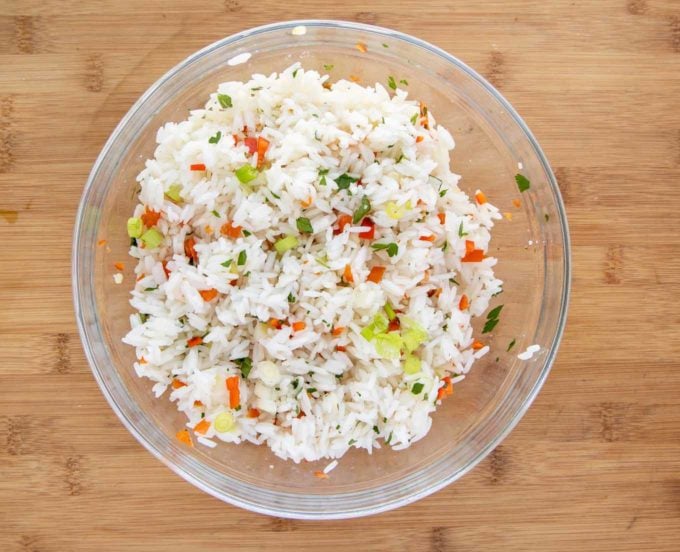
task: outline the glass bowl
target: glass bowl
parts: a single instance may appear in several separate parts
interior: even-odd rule
[[[339,21],[295,21],[255,28],[221,40],[192,55],[158,80],[130,109],[107,141],[88,178],[77,216],[73,248],[73,291],[80,334],[92,371],[110,405],[130,432],[151,452],[180,476],[215,497],[250,510],[283,517],[321,519],[344,518],[377,513],[415,501],[453,482],[475,466],[506,436],[526,411],[547,376],[563,332],[569,293],[569,248],[567,222],[555,178],[535,138],[508,102],[481,76],[451,55],[421,40],[387,29]],[[498,258],[497,275],[505,282],[504,291],[492,305],[505,304],[496,330],[482,337],[492,348],[434,414],[432,428],[427,436],[402,452],[381,448],[369,456],[365,451],[350,449],[327,480],[312,476],[329,462],[295,464],[277,459],[267,447],[247,444],[188,448],[174,437],[186,421],[167,398],[154,399],[150,381],[138,378],[133,371],[134,350],[120,341],[129,328],[129,293],[134,278],[125,227],[135,203],[136,176],[155,149],[155,132],[164,122],[183,120],[190,109],[202,106],[219,82],[230,80],[246,80],[254,73],[267,73],[283,69],[296,61],[323,72],[325,65],[332,65],[331,78],[358,77],[363,84],[387,83],[388,76],[407,80],[410,96],[425,101],[439,122],[449,128],[457,143],[452,159],[453,170],[462,175],[461,187],[470,193],[481,187],[491,202],[513,217],[499,222],[494,230],[491,251]],[[520,194],[514,178],[519,171],[532,181],[530,190]],[[516,355],[534,343],[542,348],[530,361],[519,360]],[[114,284],[115,262],[125,261],[124,283]],[[484,321],[476,321],[477,337]],[[513,339],[517,343],[509,353],[507,349]]]

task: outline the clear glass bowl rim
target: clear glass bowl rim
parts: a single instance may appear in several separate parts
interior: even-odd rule
[[[565,329],[571,287],[571,265],[570,240],[565,209],[556,179],[544,153],[527,125],[507,100],[482,76],[453,55],[430,43],[393,29],[341,20],[293,20],[254,27],[219,40],[190,55],[168,71],[152,84],[132,106],[118,124],[103,147],[92,168],[81,197],[74,228],[72,254],[72,291],[77,324],[85,354],[96,381],[112,409],[127,429],[146,449],[178,475],[206,493],[236,506],[263,514],[296,519],[344,519],[376,514],[412,503],[437,491],[463,476],[487,456],[509,434],[526,412],[539,392],[551,369]],[[563,244],[562,264],[563,270],[558,325],[542,369],[532,388],[511,420],[462,468],[433,484],[398,499],[379,502],[372,506],[354,510],[347,509],[315,515],[291,509],[281,510],[274,507],[264,507],[216,490],[175,463],[136,429],[108,390],[89,341],[82,305],[86,300],[85,291],[91,283],[80,270],[80,255],[78,247],[82,233],[82,222],[95,179],[104,160],[117,141],[122,130],[157,90],[187,66],[217,49],[237,42],[243,39],[270,32],[290,30],[299,26],[355,30],[400,40],[428,51],[453,65],[476,81],[501,104],[527,138],[543,168],[555,202]]]

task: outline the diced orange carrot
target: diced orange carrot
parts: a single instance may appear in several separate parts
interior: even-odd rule
[[[350,224],[352,220],[352,215],[342,214],[337,217],[338,228],[333,231],[335,235],[339,234],[343,232],[346,225]]]
[[[143,365],[148,363],[144,356],[140,356],[138,363]]]
[[[453,387],[450,376],[446,376],[441,380],[446,384],[438,390],[437,399],[440,400],[444,398],[453,394]]]
[[[198,255],[194,247],[196,242],[194,236],[190,236],[185,239],[184,245],[184,249],[185,255],[193,261],[194,265],[198,264]]]
[[[115,264],[114,262],[114,266],[117,270],[121,271],[124,270],[124,263],[120,262],[116,262]]]
[[[503,215],[508,221],[512,221],[512,218],[513,216],[511,212],[503,212]]]
[[[256,418],[260,416],[260,411],[256,408],[252,408],[248,409],[246,417],[249,418]]]
[[[166,261],[162,261],[162,264],[163,270],[166,276],[166,278],[169,278],[171,271],[167,268],[168,262]]]
[[[207,235],[211,235],[213,234],[213,230],[212,226],[208,225],[206,225],[205,228],[205,232]]]
[[[332,336],[336,336],[336,337],[340,335],[345,331],[345,327],[338,326],[333,328],[331,332]]]
[[[485,258],[485,254],[483,250],[475,249],[464,256],[461,260],[461,262],[481,262]]]
[[[306,327],[306,323],[303,321],[295,321],[297,322],[293,322],[292,327],[293,331],[296,332],[304,330]]]
[[[446,221],[446,213],[438,213],[437,216],[439,218],[440,224],[444,225]]]
[[[143,223],[146,227],[150,228],[156,225],[161,216],[161,212],[154,211],[146,208],[145,212],[141,215],[141,219]]]
[[[301,201],[301,205],[303,208],[307,208],[311,206],[313,201],[313,199],[310,195],[306,200]]]
[[[200,345],[203,341],[203,340],[201,336],[194,336],[187,341],[187,344],[189,348]]]
[[[436,236],[434,235],[429,235],[427,236],[421,236],[420,235],[419,240],[429,242],[434,242],[436,238]]]
[[[368,227],[369,230],[359,233],[357,237],[364,239],[371,239],[371,240],[375,238],[375,224],[370,217],[366,217],[362,220],[361,225],[363,227]]]
[[[242,233],[242,226],[234,226],[231,221],[227,221],[220,229],[220,233],[231,238],[235,239],[241,237]]]
[[[232,376],[226,379],[226,386],[229,393],[229,404],[231,409],[237,409],[240,405],[240,397],[239,380],[239,376]]]
[[[194,446],[190,435],[188,429],[184,429],[179,431],[176,434],[176,438],[181,442],[191,447],[193,447]]]
[[[206,169],[206,165],[202,163],[197,163],[199,164],[191,164],[190,166],[190,170],[193,171],[205,171]]]
[[[174,389],[178,389],[187,386],[187,384],[180,380],[176,378],[174,378],[171,384],[171,387]]]
[[[475,340],[472,345],[472,349],[476,351],[482,349],[484,346],[484,344],[479,341]]]
[[[362,42],[357,42],[356,47],[361,53],[366,53],[368,50],[366,44],[365,44]]]
[[[107,244],[107,240],[103,239],[100,239],[97,243],[98,246],[101,247]]]
[[[274,318],[270,318],[268,322],[269,327],[273,328],[274,329],[281,329],[283,324],[281,320]]]
[[[199,290],[199,294],[200,294],[204,301],[208,302],[215,298],[218,294],[218,292],[216,289],[212,288],[212,289],[203,290]]]
[[[265,153],[269,147],[270,143],[267,139],[261,136],[257,138],[257,154],[258,152],[257,168],[260,169],[262,168],[265,162]]]
[[[385,272],[386,268],[382,266],[375,266],[371,268],[367,280],[376,283],[380,283],[382,279]]]
[[[423,141],[424,140],[424,136],[420,135],[419,134],[416,138],[416,143],[419,143]]]
[[[349,283],[353,283],[354,281],[353,275],[352,272],[350,264],[346,264],[343,273],[343,278],[345,282]]]
[[[199,400],[195,400],[193,404],[194,407],[199,407],[199,408],[204,406],[204,404]]]
[[[257,139],[254,137],[248,137],[244,139],[244,143],[247,148],[248,148],[249,152],[251,155],[257,152]]]
[[[429,269],[427,270],[425,270],[423,278],[420,283],[425,283],[429,282],[431,273]]]
[[[521,201],[518,199],[513,199],[512,201],[513,205],[517,208],[520,208],[521,206]]]
[[[203,435],[207,432],[210,427],[210,422],[204,419],[202,419],[202,420],[198,422],[194,428],[194,432]]]
[[[356,75],[349,75],[349,80],[355,83],[360,83],[361,81],[360,77],[359,77]]]
[[[315,471],[314,474],[314,476],[320,479],[328,479],[329,477],[327,474],[322,471]]]
[[[463,294],[460,299],[459,304],[459,308],[460,310],[464,310],[468,309],[470,303],[468,297],[464,294]]]
[[[469,240],[465,240],[466,252],[466,254],[471,252],[475,250],[475,245],[473,241]]]
[[[487,203],[487,199],[484,193],[480,191],[475,194],[475,198],[478,204],[481,205],[485,203]]]
[[[146,277],[146,274],[142,273],[136,278],[137,283]]]

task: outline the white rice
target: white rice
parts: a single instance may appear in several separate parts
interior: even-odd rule
[[[503,283],[494,277],[495,258],[487,257],[480,262],[461,262],[468,241],[487,252],[493,220],[502,218],[491,203],[478,204],[457,187],[460,177],[449,170],[449,151],[455,146],[452,137],[399,88],[393,95],[379,84],[369,88],[344,80],[323,87],[328,78],[294,65],[279,74],[253,76],[250,81],[221,83],[217,93],[229,96],[233,107],[223,107],[214,93],[204,108],[192,111],[186,121],[165,124],[158,132],[156,153],[139,176],[140,189],[134,217],[141,217],[146,209],[161,213],[155,228],[163,235],[158,247],[131,247],[130,254],[138,260],[131,303],[135,310],[125,342],[137,349],[136,373],[155,382],[153,390],[157,398],[170,389],[169,397],[186,416],[189,431],[204,419],[210,426],[203,432],[190,432],[199,443],[212,447],[216,442],[267,444],[278,457],[295,461],[339,458],[352,446],[369,452],[386,444],[399,451],[428,434],[439,389],[451,381],[459,383],[488,347],[473,349],[471,317],[482,314]],[[419,372],[405,374],[403,358],[383,358],[374,345],[388,333],[368,341],[360,332],[384,314],[387,302],[398,312],[402,328],[391,332],[400,341],[412,323],[427,333],[413,353],[421,362]],[[249,186],[241,185],[234,171],[258,158],[244,144],[244,125],[250,137],[262,136],[270,142],[264,168]],[[339,214],[354,214],[363,197],[370,200],[375,239],[363,239],[358,235],[370,229],[360,220],[335,233]],[[231,409],[225,379],[239,375],[240,409]],[[285,234],[296,236],[300,244],[281,255],[272,245]],[[227,221],[249,232],[235,239],[219,234]],[[233,428],[217,432],[214,421],[226,412],[233,417]],[[380,284],[366,280],[375,264],[387,268]],[[196,264],[184,252],[187,236],[195,238]],[[309,219],[314,233],[299,233],[296,221],[300,216]],[[250,358],[253,368],[245,378],[235,359]],[[343,191],[336,182],[345,173],[357,180]],[[391,243],[399,249],[394,256],[370,245]],[[354,282],[348,286],[342,279],[345,266],[350,265]],[[216,290],[217,297],[205,301],[199,291]],[[166,194],[172,186],[182,196],[174,202]],[[463,294],[470,300],[467,310],[458,308]],[[272,318],[284,321],[280,329],[269,327]],[[305,322],[304,330],[292,331],[293,322]],[[204,164],[207,170],[190,170],[194,164]],[[200,345],[189,346],[190,339],[202,338]],[[339,336],[331,333],[337,327],[346,328]],[[434,235],[434,243],[419,239]]]

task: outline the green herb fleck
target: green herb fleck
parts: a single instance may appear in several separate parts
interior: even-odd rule
[[[220,216],[219,212],[218,212],[215,210],[213,210],[212,213],[215,217],[219,218]]]
[[[402,79],[398,82],[403,85],[408,86],[408,81],[406,79]]]
[[[282,197],[277,194],[271,191],[270,190],[271,195],[276,199],[282,199],[280,198]]]
[[[358,441],[354,439],[350,439],[348,443],[349,446],[351,446],[357,442]]]
[[[515,179],[519,190],[520,192],[524,192],[530,188],[530,181],[524,176],[523,175],[519,173],[515,175]]]
[[[460,286],[460,283],[454,278],[449,278],[449,282],[454,284],[458,286]]]
[[[389,75],[391,76],[388,76],[388,84],[389,88],[395,91],[396,91],[397,87],[396,82],[393,76]]]
[[[441,197],[445,197],[443,196],[447,193],[448,189],[443,189],[439,191],[439,196]]]
[[[385,43],[382,43],[382,46],[385,48],[389,48],[389,45]]]
[[[508,352],[514,347],[516,343],[516,339],[514,337],[511,342],[509,344],[506,350]]]
[[[231,265],[232,261],[233,260],[229,259],[220,264],[224,267],[227,268]]]
[[[334,65],[332,64],[324,64],[323,66],[325,71],[331,71],[334,67]]]
[[[420,382],[413,384],[411,391],[413,394],[417,395],[421,393],[424,387],[424,384]]]
[[[373,428],[372,428],[375,433],[378,434],[380,433],[378,426],[374,425]]]
[[[253,232],[251,232],[247,230],[243,229],[242,231],[245,237],[247,237],[253,234],[251,233]]]
[[[296,301],[296,297],[291,293],[289,293],[287,299],[287,300],[289,303],[293,303]]]
[[[358,224],[364,217],[366,215],[370,212],[371,208],[371,204],[368,198],[365,195],[361,200],[359,206],[354,213],[352,221],[354,224]]]
[[[338,176],[335,180],[339,190],[349,189],[350,184],[355,182],[359,179],[346,174],[348,173],[343,173],[342,175]]]
[[[463,221],[461,221],[459,227],[458,231],[458,235],[459,237],[463,237],[468,235],[468,233],[464,231],[463,225]]]
[[[308,393],[312,393],[317,392],[317,389],[313,387],[309,387],[308,389],[307,387],[307,391]]]
[[[389,445],[392,438],[393,432],[390,432],[389,436],[388,437],[385,441],[386,444]]]
[[[247,254],[245,250],[244,250],[239,253],[237,263],[238,266],[242,266],[245,265],[247,258]]]
[[[442,251],[445,252],[447,251],[448,247],[448,241],[445,240],[445,241],[441,247]]]
[[[487,315],[487,320],[497,319],[504,305],[499,305],[490,311]]]
[[[499,319],[496,318],[494,319],[487,320],[482,331],[483,335],[485,333],[491,332],[499,322]]]
[[[292,74],[293,78],[295,78],[299,70],[300,69],[295,69]]]
[[[398,245],[393,242],[389,243],[384,243],[372,244],[371,246],[375,251],[386,250],[389,257],[395,257],[398,253]]]
[[[158,289],[158,286],[153,286],[155,287],[148,287],[143,290],[146,292],[154,291]]]
[[[209,138],[209,143],[213,144],[217,144],[221,138],[222,134],[221,131],[218,131],[215,135]]]
[[[149,315],[145,313],[141,313],[139,314],[140,320],[143,324],[144,323],[148,320],[149,316]]]
[[[313,228],[311,223],[309,219],[305,217],[300,217],[296,219],[296,225],[298,230],[302,233],[313,233]]]
[[[252,360],[247,357],[244,358],[234,359],[233,362],[238,365],[238,366],[241,371],[243,378],[247,378],[252,368]]]
[[[235,174],[241,183],[246,184],[255,179],[258,175],[257,169],[249,164],[245,164],[236,170]]]
[[[550,217],[548,213],[545,213],[544,216],[545,221],[548,222],[550,219]]]
[[[230,96],[225,94],[218,94],[217,97],[218,101],[222,108],[228,108],[232,107],[232,100]]]

